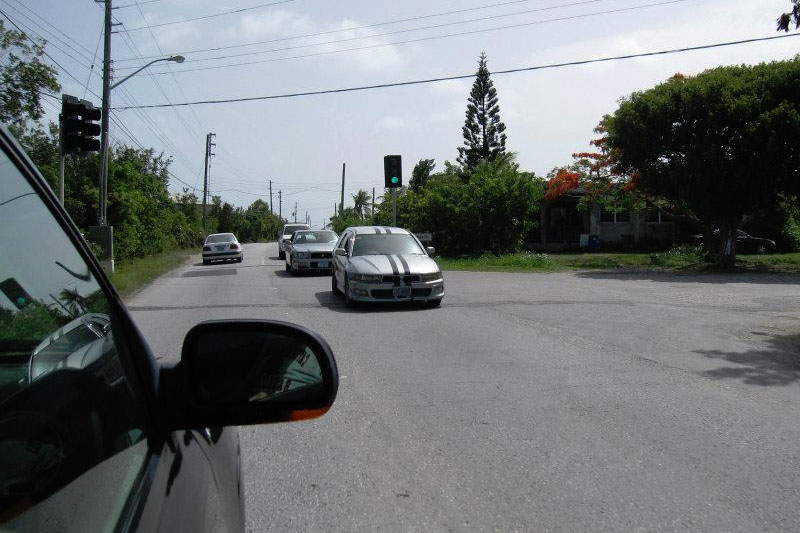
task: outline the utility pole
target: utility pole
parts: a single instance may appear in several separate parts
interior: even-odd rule
[[[309,224],[309,220],[308,211],[306,211],[305,219],[305,223],[308,224]]]
[[[207,203],[209,179],[209,158],[214,155],[211,151],[211,147],[216,145],[210,141],[215,137],[215,133],[208,133],[206,139],[205,159],[204,168],[204,182],[202,208],[202,220],[204,232],[207,232]]]
[[[102,87],[101,135],[101,165],[99,183],[99,205],[98,222],[99,226],[106,226],[106,211],[107,189],[108,163],[109,125],[111,72],[111,39],[112,17],[112,0],[104,0],[104,53]]]
[[[282,222],[282,191],[280,190],[278,191],[279,201],[279,218]]]
[[[297,221],[297,202],[295,202],[293,213],[293,222],[296,223]]]
[[[372,221],[374,224],[374,216],[375,196],[375,187],[373,187],[372,190],[372,194],[371,213]]]
[[[344,205],[344,200],[345,178],[345,173],[346,165],[347,164],[343,163],[342,168],[342,177],[341,194],[340,207],[339,211],[340,215],[343,214]]]
[[[272,184],[272,180],[269,180],[270,201],[269,205],[270,207],[270,213],[274,215],[273,204]]]

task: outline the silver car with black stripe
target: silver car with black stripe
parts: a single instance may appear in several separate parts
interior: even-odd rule
[[[431,306],[438,306],[444,296],[444,283],[440,269],[431,255],[435,252],[432,247],[425,248],[411,232],[401,228],[377,226],[350,227],[343,231],[334,250],[332,284],[332,291],[336,294],[342,294],[347,305],[357,302],[388,302],[411,301],[424,302]]]

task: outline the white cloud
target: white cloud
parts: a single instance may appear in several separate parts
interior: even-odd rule
[[[412,115],[408,116],[387,115],[381,118],[376,124],[376,128],[381,130],[396,131],[409,131],[420,127],[420,122],[417,117]]]

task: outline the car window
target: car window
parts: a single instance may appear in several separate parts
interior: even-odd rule
[[[216,234],[212,235],[209,235],[206,240],[206,244],[234,242],[236,240],[233,234]]]
[[[352,251],[353,256],[369,255],[404,254],[425,254],[424,250],[420,247],[418,243],[411,235],[405,234],[362,234],[356,236]]]
[[[50,524],[53,529],[76,511],[97,512],[112,528],[119,516],[131,486],[141,468],[147,451],[141,415],[115,345],[107,298],[81,256],[33,188],[5,154],[0,154],[0,248],[0,339],[0,523],[13,529],[40,529],[32,524]],[[74,489],[74,484],[90,471],[101,471],[112,461],[117,475],[104,475],[92,492],[103,492],[103,507],[91,506],[93,496]],[[61,497],[61,506],[46,503]]]

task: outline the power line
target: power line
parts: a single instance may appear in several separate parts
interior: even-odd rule
[[[174,106],[184,106],[217,104],[290,98],[361,91],[394,87],[416,85],[473,78],[475,74],[468,74],[390,83],[344,88],[251,97],[184,102],[176,104],[152,104],[135,107],[121,107],[113,109],[122,110],[144,108],[160,108]],[[492,75],[517,73],[522,72],[566,67],[644,57],[679,53],[773,40],[800,36],[800,33],[749,39],[682,48],[642,53],[550,64],[495,71],[491,73]]]
[[[262,4],[254,6],[221,12],[219,13],[206,15],[190,18],[172,21],[156,24],[137,27],[129,29],[128,31],[136,31],[148,28],[160,27],[213,18],[255,10],[271,6],[293,2],[297,0],[281,0],[270,3]]]
[[[45,51],[43,49],[43,54],[55,64],[60,70],[66,74],[82,87],[82,82],[74,76],[62,66]],[[6,13],[0,10],[0,14],[3,16],[19,31],[32,43],[36,46],[39,45],[19,27]],[[96,97],[101,98],[97,94],[90,90],[88,91]]]
[[[192,63],[210,61],[264,54],[274,52],[295,50],[348,42],[358,41],[388,36],[466,24],[503,18],[570,7],[608,1],[606,0],[582,0],[577,2],[520,11],[515,12],[465,20],[399,30],[376,34],[324,41],[316,43],[296,45],[257,51],[194,59],[187,59],[185,63]],[[124,67],[119,70],[131,70],[138,67]],[[687,0],[675,0],[679,1],[689,1]]]
[[[137,5],[143,5],[163,1],[161,0],[146,0],[144,1],[131,3],[120,6],[116,6],[111,9],[117,10],[115,9],[123,9],[136,6]]]
[[[469,8],[392,20],[341,29],[330,30],[287,37],[278,38],[254,42],[200,49],[182,51],[181,54],[186,55],[211,51],[218,51],[272,43],[326,35],[389,25],[418,20],[422,20],[473,11],[483,10],[503,6],[521,3],[526,3],[534,0],[513,0]],[[116,60],[119,62],[125,62],[138,60],[135,58],[124,58]],[[141,59],[151,59],[160,57],[162,56],[145,56]]]
[[[17,4],[32,14],[37,18],[42,21],[48,26],[60,34],[69,41],[73,43],[77,46],[83,49],[83,51],[73,49],[78,53],[85,55],[91,52],[91,50],[87,48],[81,43],[65,32],[53,24],[37,12],[18,0],[12,0]],[[16,11],[51,35],[60,40],[69,47],[72,48],[68,43],[33,20],[30,16],[23,13],[17,8],[13,6],[8,6]]]
[[[629,7],[583,14],[560,17],[529,22],[446,34],[371,45],[292,56],[254,61],[243,62],[178,70],[177,73],[183,73],[268,63],[336,54],[419,42],[423,42],[484,33],[501,30],[518,28],[557,22],[587,18],[597,16],[631,11],[685,2],[690,0],[667,0],[659,2]],[[150,76],[162,75],[166,72],[150,72]]]

